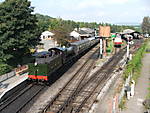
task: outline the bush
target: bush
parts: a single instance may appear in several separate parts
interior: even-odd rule
[[[119,108],[122,110],[126,108],[125,105],[126,101],[126,97],[124,95],[123,98],[122,97],[121,101],[119,105]]]
[[[0,63],[0,75],[2,75],[11,71],[11,67],[10,66],[6,64]]]

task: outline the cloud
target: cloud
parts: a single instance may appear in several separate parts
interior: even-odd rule
[[[148,3],[150,3],[149,0],[44,0],[44,2],[40,0],[30,0],[33,2],[33,6],[35,6],[35,11],[44,14],[46,14],[53,17],[59,17],[59,16],[64,19],[69,19],[77,21],[91,21],[104,22],[108,22],[135,21],[139,21],[144,15],[148,15],[150,11],[149,5],[145,4]]]
[[[147,7],[141,7],[140,9],[143,11],[149,11],[150,13],[150,7],[146,6]]]
[[[110,4],[124,4],[130,1],[131,0],[108,0],[106,1]]]
[[[81,10],[81,9],[94,8],[92,7],[97,8],[104,8],[105,7],[106,9],[106,6],[111,5],[115,5],[128,3],[130,0],[81,0],[83,1],[79,2],[79,4],[76,4],[78,5],[74,8]]]
[[[78,9],[82,9],[96,7],[102,7],[103,6],[103,2],[100,0],[85,0],[81,2],[80,2],[77,7]]]

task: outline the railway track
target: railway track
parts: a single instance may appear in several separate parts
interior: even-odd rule
[[[72,79],[73,81],[70,81],[60,93],[54,99],[44,111],[45,112],[63,113],[74,113],[82,111],[82,109],[84,109],[83,107],[87,101],[90,97],[92,95],[93,95],[97,88],[98,88],[99,84],[103,84],[103,83],[109,76],[113,71],[113,70],[118,62],[120,61],[118,60],[123,58],[121,57],[125,54],[125,50],[123,49],[121,54],[117,54],[112,57],[99,71],[95,72],[92,76],[88,77],[89,70],[92,69],[92,64],[90,60],[86,62],[86,64],[82,67],[85,72],[86,73],[81,73],[82,72],[82,68],[78,73],[81,72],[80,76],[82,76],[82,79],[78,80],[77,84],[75,86],[77,87],[67,86],[70,84],[74,85],[73,82],[74,84],[74,79]],[[90,64],[89,67],[89,69],[84,67],[88,67],[86,65]],[[116,59],[117,57],[117,61]],[[82,113],[84,112],[80,112]]]
[[[35,84],[28,84],[27,83],[26,88],[21,88],[23,89],[18,91],[18,92],[12,94],[14,95],[10,97],[12,98],[8,98],[6,102],[6,100],[3,102],[2,103],[0,107],[0,113],[11,113],[13,110],[13,113],[23,112],[25,111],[24,109],[25,107],[30,105],[31,102],[32,104],[32,99],[33,101],[35,97],[41,92],[48,88],[48,86],[39,85]]]
[[[31,85],[29,85],[23,90],[12,99],[7,102],[1,106],[0,107],[0,113],[13,113],[11,112],[16,113],[21,112],[24,107],[31,101],[35,98],[34,97],[38,95],[43,89],[48,88],[43,85],[29,84]]]
[[[20,92],[24,92],[27,88],[29,85],[30,87],[30,83],[26,81],[24,82],[18,86],[16,88],[15,92],[12,92],[14,93],[7,95],[9,96],[5,96],[5,95],[0,98],[0,110],[6,103],[10,103],[8,102],[10,101],[15,98],[16,98],[17,94],[18,96]]]
[[[94,102],[95,99],[98,94],[98,91],[101,91],[106,82],[110,77],[111,73],[114,71],[116,66],[126,53],[126,49],[125,48],[121,50],[120,49],[119,53],[118,53],[111,58],[107,63],[103,65],[103,67],[92,75],[91,78],[90,78],[82,84],[81,83],[80,88],[77,89],[75,93],[76,94],[75,99],[74,97],[70,103],[68,102],[65,102],[70,104],[64,105],[63,106],[63,107],[56,112],[54,113],[87,113],[88,111],[91,107]],[[137,41],[136,40],[135,45],[141,45],[142,41]],[[133,48],[134,48],[134,46],[130,47]]]
[[[44,112],[48,112],[61,113],[79,113],[79,112],[83,113],[85,109],[86,110],[89,109],[91,105],[89,101],[90,98],[93,98],[97,90],[102,88],[102,84],[108,79],[110,74],[112,73],[115,66],[119,61],[125,53],[124,49],[122,52],[122,53],[114,55],[100,70],[96,72],[91,76],[89,76],[89,74],[92,69],[94,65],[94,62],[98,55],[92,55],[95,54],[97,51],[98,47],[96,47],[95,50],[94,50],[90,52],[93,52],[90,57],[84,64],[80,69],[68,83],[61,91],[53,100],[44,110]],[[0,108],[0,112],[3,113],[11,113],[13,110],[13,113],[17,113],[19,112],[35,98],[42,90],[47,88],[47,85],[46,87],[41,85],[31,84],[33,85],[30,85],[19,93],[19,94],[13,97],[14,98],[1,105]]]
[[[87,79],[90,77],[88,76],[90,72],[93,68],[93,67],[95,64],[95,59],[99,58],[98,57],[98,46],[97,46],[90,51],[90,56],[89,56],[83,59],[87,61],[82,65],[82,66],[74,75],[72,78],[65,86],[55,98],[54,97],[50,104],[44,109],[44,113],[46,111],[51,111],[55,112],[60,109],[61,109],[64,104],[66,104],[66,101],[71,100],[72,100],[71,97],[72,99],[75,95],[74,94],[76,90],[77,89],[81,86],[79,85],[83,83],[83,80]]]
[[[124,56],[125,52],[125,50],[121,50],[119,54],[114,55],[101,69],[94,73],[88,81],[84,83],[84,84],[79,90],[78,95],[76,95],[76,97],[73,102],[69,104],[68,108],[72,108],[71,111],[67,110],[62,112],[65,113],[83,113],[89,110],[95,99],[94,97],[97,92],[98,91],[102,91],[100,90],[104,87],[103,86],[108,79],[109,79],[111,74],[114,70],[116,66],[122,58]]]

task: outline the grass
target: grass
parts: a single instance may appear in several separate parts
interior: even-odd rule
[[[113,51],[114,45],[112,39],[108,39],[108,46],[106,50],[109,54],[110,53]]]
[[[126,108],[125,105],[126,101],[126,97],[124,96],[121,101],[119,105],[119,108],[122,110]]]
[[[150,99],[150,82],[149,85],[147,98]]]
[[[150,44],[147,42],[150,42],[150,41],[146,41],[142,44],[142,45],[133,56],[133,59],[130,61],[129,62],[127,65],[125,70],[123,74],[123,78],[125,81],[127,77],[128,79],[128,77],[131,73],[132,71],[132,79],[135,80],[136,83],[137,79],[141,76],[140,75],[142,64],[142,60],[143,56],[145,53],[145,51],[147,47]],[[119,105],[120,110],[121,109],[125,109],[126,97],[127,96],[124,96],[121,101]],[[149,93],[148,98],[150,98],[150,87],[149,89]]]
[[[150,53],[150,39],[148,40],[149,42],[147,45],[146,49],[146,53]]]
[[[129,62],[127,65],[123,75],[124,80],[129,76],[132,71],[133,76],[132,77],[136,82],[138,78],[139,78],[141,70],[142,62],[143,54],[144,56],[147,45],[147,41],[145,41],[143,45],[142,43],[142,45],[138,50],[133,56],[133,59],[130,61]]]

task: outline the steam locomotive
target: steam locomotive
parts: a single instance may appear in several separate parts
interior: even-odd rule
[[[33,63],[29,63],[28,66],[28,72],[29,70],[28,79],[31,81],[37,81],[48,82],[51,78],[51,74],[55,72],[63,66],[69,62],[73,59],[78,57],[83,53],[93,46],[97,44],[99,41],[100,40],[95,38],[95,37],[91,37],[93,38],[90,38],[83,40],[72,43],[70,43],[70,47],[66,48],[59,47],[51,48],[47,51],[45,52],[41,52],[34,55],[35,57],[35,62]]]

